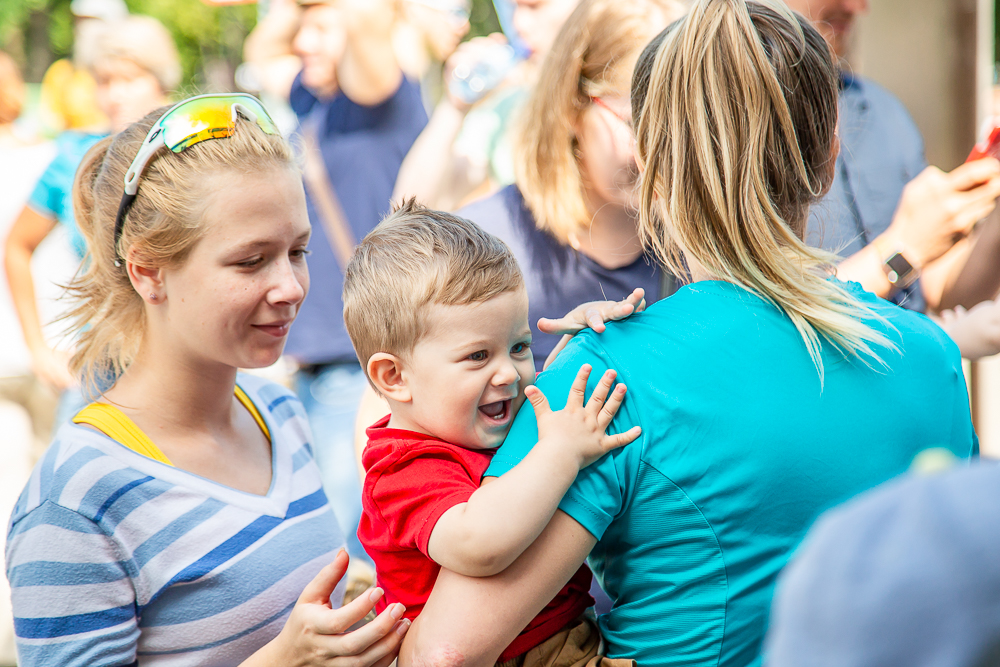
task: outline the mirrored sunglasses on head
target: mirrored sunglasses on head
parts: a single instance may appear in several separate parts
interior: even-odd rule
[[[119,257],[117,250],[127,213],[137,194],[140,179],[149,162],[160,149],[167,148],[173,152],[179,153],[191,146],[204,141],[232,136],[238,115],[258,125],[265,133],[275,135],[281,134],[270,115],[259,100],[251,95],[239,93],[201,95],[189,98],[168,109],[149,130],[127,172],[124,181],[124,193],[117,213],[114,232],[115,265],[120,267],[123,258]]]

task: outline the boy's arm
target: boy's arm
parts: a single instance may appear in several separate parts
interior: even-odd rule
[[[452,507],[439,518],[429,538],[428,555],[442,567],[467,576],[489,576],[503,571],[535,540],[553,516],[559,503],[580,470],[613,449],[634,441],[641,434],[638,426],[622,434],[608,435],[606,431],[625,395],[625,386],[620,384],[613,389],[615,371],[606,372],[585,405],[584,398],[590,367],[585,365],[580,370],[570,390],[566,409],[552,412],[543,393],[534,386],[526,388],[526,395],[536,413],[539,426],[539,442],[521,462],[506,474],[474,492],[467,502]]]

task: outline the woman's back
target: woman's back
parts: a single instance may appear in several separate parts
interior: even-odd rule
[[[928,447],[944,447],[965,458],[979,449],[969,418],[968,401],[957,348],[928,320],[881,302],[853,285],[847,287],[889,321],[880,330],[899,345],[900,353],[883,351],[888,370],[847,360],[826,342],[822,347],[826,378],[823,384],[797,330],[781,311],[736,285],[704,280],[681,289],[677,294],[599,335],[589,332],[577,337],[537,384],[549,397],[564,396],[580,363],[617,370],[630,395],[611,428],[616,433],[641,424],[642,438],[582,471],[560,507],[599,539],[590,561],[616,606],[600,623],[611,656],[628,656],[644,664],[748,665],[757,660],[775,577],[813,520],[826,509],[907,470],[915,454]],[[488,474],[500,474],[521,459],[536,437],[534,412],[522,410]]]

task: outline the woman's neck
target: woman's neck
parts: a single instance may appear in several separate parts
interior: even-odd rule
[[[229,366],[179,358],[144,346],[135,360],[105,395],[105,399],[118,407],[131,417],[140,416],[145,424],[151,423],[164,433],[220,433],[233,428],[233,399],[237,369]]]
[[[631,264],[642,255],[643,251],[637,232],[637,219],[636,214],[619,205],[605,203],[594,211],[589,228],[583,228],[570,235],[570,245],[577,250],[605,268],[616,269]]]

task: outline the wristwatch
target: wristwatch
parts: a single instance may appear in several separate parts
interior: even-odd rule
[[[910,263],[901,253],[897,251],[891,254],[883,263],[882,267],[889,282],[895,287],[902,289],[907,287],[914,283],[919,276],[919,270]]]

